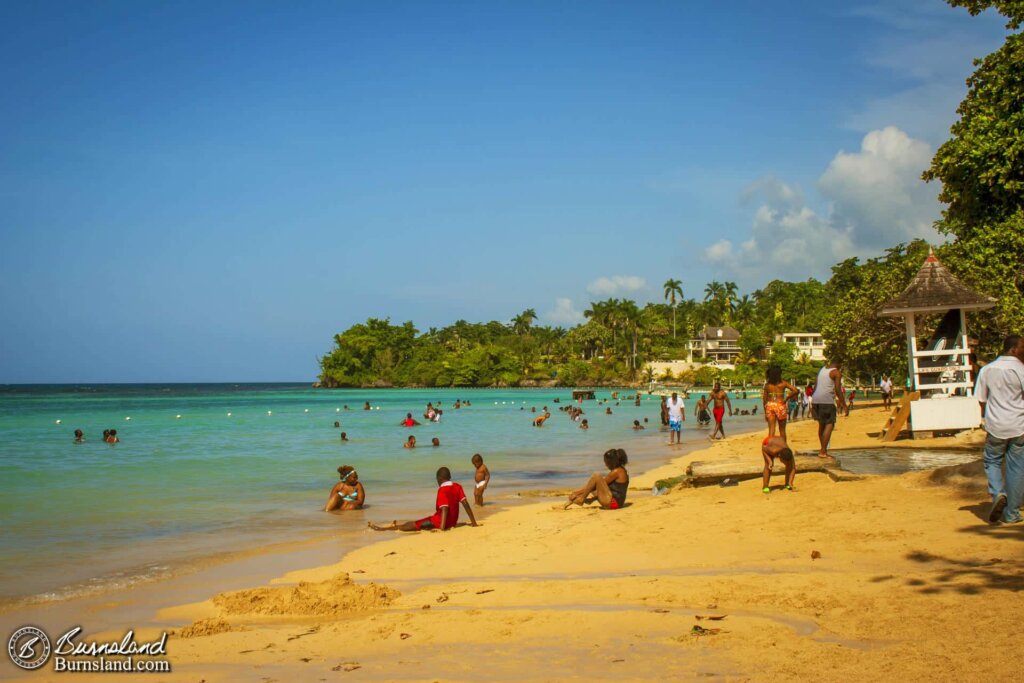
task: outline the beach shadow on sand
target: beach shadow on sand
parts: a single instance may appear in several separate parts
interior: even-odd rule
[[[991,507],[990,503],[985,502],[971,505],[967,505],[957,508],[961,511],[970,512],[983,524],[971,525],[957,530],[963,533],[971,533],[1007,539],[1013,539],[1024,541],[1024,523],[1008,524],[989,524],[988,517]]]
[[[965,595],[975,595],[987,590],[1024,591],[1024,568],[1019,561],[998,558],[982,559],[955,559],[934,554],[924,551],[914,551],[906,554],[906,559],[923,565],[924,569],[931,571],[933,575],[927,578],[911,578],[906,581],[907,586],[915,587],[922,593],[957,593]],[[1018,538],[1022,538],[1018,525],[1016,532]],[[994,531],[1000,527],[986,527]],[[1013,530],[1012,526],[1005,530]]]

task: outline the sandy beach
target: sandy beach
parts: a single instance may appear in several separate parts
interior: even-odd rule
[[[732,437],[632,479],[629,506],[619,511],[563,507],[555,497],[485,515],[482,526],[443,533],[394,534],[349,554],[336,564],[284,574],[271,583],[159,610],[152,623],[188,624],[171,634],[168,647],[174,673],[145,675],[145,680],[227,681],[374,680],[800,680],[1015,680],[1019,675],[1017,626],[1024,615],[1024,525],[992,527],[984,520],[988,507],[980,463],[945,470],[836,482],[821,473],[797,474],[795,492],[781,490],[781,475],[775,475],[772,494],[762,494],[759,479],[730,487],[677,488],[659,497],[649,493],[654,480],[683,473],[691,460],[759,458],[760,432]],[[875,446],[885,412],[867,404],[838,422],[833,448]],[[798,452],[816,449],[815,423],[804,421],[790,425],[790,442]],[[980,438],[977,434],[896,443],[896,448],[964,446]],[[60,679],[59,674],[36,672],[32,680]]]

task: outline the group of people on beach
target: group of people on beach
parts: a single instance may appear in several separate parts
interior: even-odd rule
[[[819,370],[815,384],[803,391],[782,378],[782,369],[775,365],[768,368],[762,392],[762,406],[769,433],[762,442],[762,454],[764,461],[762,477],[762,493],[770,493],[769,481],[777,458],[785,465],[785,490],[793,491],[796,470],[794,454],[787,441],[786,425],[791,413],[789,405],[802,394],[810,404],[811,416],[818,422],[819,458],[829,458],[828,447],[839,411],[848,415],[849,411],[842,386],[841,363],[836,359]]]
[[[793,491],[796,470],[794,454],[787,441],[786,423],[793,418],[792,403],[806,398],[811,407],[811,416],[817,420],[820,446],[819,457],[828,457],[828,445],[838,414],[848,411],[842,384],[840,362],[834,361],[821,369],[815,383],[802,390],[782,378],[782,370],[775,365],[768,369],[762,391],[761,409],[769,432],[760,445],[764,462],[762,492],[770,493],[769,481],[777,459],[785,465],[785,490]],[[582,487],[569,493],[565,507],[598,503],[602,508],[615,510],[624,506],[629,485],[628,456],[622,448],[613,448],[605,452],[603,458],[607,472],[594,472]],[[449,467],[440,467],[436,473],[438,487],[434,514],[417,520],[394,521],[386,525],[368,524],[375,530],[419,531],[424,530],[447,530],[458,523],[460,504],[466,511],[472,526],[478,525],[461,485],[453,481]],[[353,465],[344,465],[338,469],[340,480],[332,489],[324,509],[328,512],[357,509],[363,506],[366,494]],[[699,422],[708,423],[712,415],[716,424],[711,440],[725,438],[724,416],[736,414],[728,394],[717,381],[711,392],[698,399],[694,412]],[[677,392],[663,398],[661,406],[662,419],[669,431],[670,444],[681,444],[681,427],[686,418],[685,401]],[[483,494],[490,482],[490,472],[479,453],[470,459],[474,468],[474,498],[477,506],[483,506]],[[559,410],[584,429],[588,427],[582,408],[575,406],[560,406]],[[541,428],[552,415],[545,405],[531,423]],[[399,425],[407,427],[420,425],[408,412]],[[431,419],[440,413],[429,403],[424,417]],[[633,430],[645,429],[639,420],[633,420]],[[415,447],[415,436],[410,436],[405,448]],[[436,437],[433,445],[440,445]],[[756,414],[757,406],[750,413]]]
[[[478,525],[461,485],[451,480],[451,470],[447,467],[440,467],[436,473],[438,489],[434,515],[420,519],[404,522],[393,521],[389,526],[379,526],[369,522],[370,527],[378,531],[391,530],[409,531],[432,530],[445,531],[457,525],[459,514],[458,505],[463,505],[473,527]],[[349,464],[338,467],[339,481],[331,490],[324,508],[326,512],[344,511],[361,509],[365,504],[366,492],[355,468]],[[484,506],[484,494],[491,480],[491,474],[480,453],[472,455],[471,462],[474,468],[474,501],[477,506]]]

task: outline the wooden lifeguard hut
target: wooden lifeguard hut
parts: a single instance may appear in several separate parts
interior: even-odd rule
[[[919,271],[902,293],[882,306],[877,316],[904,316],[906,324],[909,389],[883,431],[883,440],[894,440],[909,418],[911,432],[964,430],[979,427],[981,420],[980,406],[973,396],[973,381],[965,312],[988,309],[996,305],[995,300],[966,286],[947,269],[931,251]],[[917,319],[919,315],[942,315],[941,320],[933,333],[923,342],[918,338]]]

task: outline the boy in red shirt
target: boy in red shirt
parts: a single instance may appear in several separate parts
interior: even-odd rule
[[[437,493],[435,511],[433,515],[418,520],[401,522],[393,521],[389,526],[379,526],[372,523],[368,524],[370,528],[379,531],[397,530],[402,531],[437,530],[445,531],[456,526],[459,515],[459,503],[464,507],[473,527],[478,526],[473,512],[466,498],[463,488],[457,482],[452,482],[450,470],[446,467],[440,467],[436,473],[436,480],[439,487]]]

